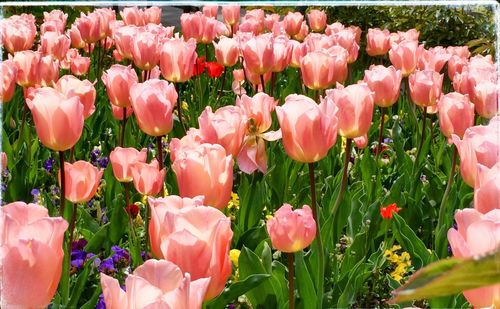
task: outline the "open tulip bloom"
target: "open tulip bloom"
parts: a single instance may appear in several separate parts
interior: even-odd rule
[[[222,3],[193,4],[183,10],[162,5],[110,6],[49,6],[14,8],[14,2],[4,3],[0,39],[5,58],[0,64],[1,139],[0,156],[0,308],[173,308],[177,309],[260,308],[376,308],[403,304],[409,308],[500,308],[500,271],[494,264],[500,249],[500,85],[493,23],[500,7],[491,0],[485,0],[469,5],[354,5],[348,1],[340,6],[297,4],[286,7]]]

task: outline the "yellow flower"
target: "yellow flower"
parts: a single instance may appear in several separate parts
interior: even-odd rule
[[[189,110],[189,106],[187,102],[186,101],[182,101],[182,105],[181,105],[183,110],[187,111]]]
[[[163,186],[163,192],[164,192],[163,196],[168,196],[169,194],[168,189],[165,183]]]
[[[232,209],[239,209],[239,203],[240,203],[238,194],[233,192],[231,194],[231,199],[228,203],[228,204],[227,208],[231,210]]]
[[[237,269],[238,265],[239,262],[240,250],[236,249],[231,249],[230,252],[230,259]]]
[[[273,218],[273,216],[269,214],[267,215],[266,216],[266,220],[269,220]]]
[[[137,226],[142,226],[144,222],[143,221],[142,217],[141,217],[140,213],[138,213],[136,219],[135,217],[134,224]]]

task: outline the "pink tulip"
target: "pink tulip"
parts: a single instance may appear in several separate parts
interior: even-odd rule
[[[60,20],[58,20],[52,19],[54,20],[49,20],[45,22],[43,22],[40,26],[40,34],[42,37],[45,33],[50,32],[54,32],[60,34],[64,33],[65,24]]]
[[[498,138],[500,131],[500,117],[496,116],[490,120],[490,124],[487,126],[477,126],[471,127],[466,130],[462,140],[457,135],[452,135],[452,140],[458,150],[460,157],[460,169],[462,177],[465,183],[472,187],[475,187],[477,168],[478,163],[488,168],[492,168],[500,159],[500,142]]]
[[[273,72],[281,72],[286,69],[289,64],[291,60],[292,50],[292,45],[289,44],[289,39],[284,35],[275,38],[273,42],[273,52],[274,64],[271,70]]]
[[[100,276],[100,283],[102,287],[106,308],[113,309],[156,308],[201,308],[210,280],[210,278],[200,278],[193,280],[190,274],[182,270],[174,263],[164,260],[157,260],[149,259],[142,265],[135,269],[133,273],[128,275],[125,281],[125,291],[121,289],[120,284],[118,280],[103,273]]]
[[[411,74],[408,78],[411,99],[416,105],[424,107],[431,106],[437,104],[438,100],[441,95],[442,91],[443,74],[440,74],[432,70],[425,70],[423,71],[417,71]]]
[[[69,30],[67,32],[71,40],[71,46],[74,48],[84,48],[86,45],[81,36],[80,31],[77,26],[76,24],[73,24]]]
[[[116,21],[116,13],[113,9],[107,8],[99,8],[94,10],[93,15],[95,15],[95,18],[99,19],[100,33],[100,40],[102,40],[112,36],[112,30],[110,27],[111,24]]]
[[[223,37],[219,41],[218,43],[214,42],[213,43],[215,50],[215,56],[218,63],[226,67],[231,67],[235,65],[238,61],[240,52],[239,45],[235,39]]]
[[[306,54],[302,59],[300,63],[300,68],[303,84],[309,88],[315,90],[329,88],[334,82],[336,64],[339,60],[332,55],[323,51],[315,51]],[[345,65],[347,66],[347,61]]]
[[[61,217],[50,218],[47,209],[43,206],[21,202],[14,202],[0,208],[0,245],[2,249],[2,272],[0,272],[0,280],[2,284],[2,297],[0,301],[1,308],[43,308],[49,305],[56,291],[61,275],[64,252],[62,247],[64,239],[64,233],[68,226],[67,222]]]
[[[153,196],[158,195],[162,189],[163,191],[163,183],[166,171],[165,168],[159,170],[159,162],[155,159],[148,164],[147,163],[136,160],[131,166],[130,170],[132,175],[134,186],[138,192],[144,195]]]
[[[103,171],[94,166],[90,163],[85,161],[77,161],[73,164],[66,162],[64,163],[65,179],[65,185],[66,189],[65,196],[71,203],[85,203],[94,197],[102,177]],[[59,174],[59,183],[61,182],[60,173]]]
[[[301,42],[306,38],[309,33],[309,27],[308,27],[306,22],[304,21],[303,21],[300,28],[299,33],[293,36],[294,39]],[[283,35],[286,35],[286,32],[282,32],[279,34]]]
[[[181,39],[170,39],[165,42],[161,50],[160,59],[160,66],[163,78],[173,83],[184,82],[190,79],[193,73],[193,68],[197,59],[196,46],[196,41],[191,39],[186,42]]]
[[[5,170],[7,167],[8,162],[7,155],[5,152],[1,152],[0,159],[1,163],[0,165],[2,168],[2,170]]]
[[[387,68],[381,65],[371,65],[369,70],[365,70],[364,83],[365,81],[374,93],[374,103],[381,107],[389,107],[396,103],[400,94],[400,88],[402,77],[401,71],[397,70],[392,66]]]
[[[161,8],[156,6],[154,6],[144,9],[144,13],[143,18],[144,18],[144,22],[147,26],[148,23],[155,24],[160,24],[161,22],[162,9]]]
[[[451,135],[454,134],[462,138],[467,128],[474,126],[474,105],[469,100],[468,96],[456,92],[452,92],[442,96],[437,104],[439,112],[439,122],[441,131],[445,137],[447,137],[451,143]]]
[[[300,251],[309,246],[314,240],[316,233],[316,224],[311,209],[308,205],[304,205],[302,209],[298,209],[294,210],[290,204],[285,203],[277,210],[272,218],[268,220],[266,224],[267,230],[274,248],[283,252],[292,253]]]
[[[334,76],[333,83],[344,83],[348,76],[348,53],[342,46],[335,45],[327,49],[327,51],[331,56],[335,57],[335,72]]]
[[[48,54],[53,55],[56,59],[60,60],[64,59],[68,50],[70,46],[70,40],[67,36],[63,34],[59,34],[55,32],[45,32],[41,38],[41,50],[44,55]]]
[[[21,86],[26,88],[34,85],[38,83],[38,66],[41,57],[41,53],[32,51],[22,51],[20,52],[16,52],[12,60],[16,67],[17,71],[16,80],[17,84]]]
[[[98,15],[94,13],[90,13],[87,15],[82,12],[81,11],[79,19],[78,17],[73,24],[77,27],[80,34],[81,39],[87,44],[95,43],[100,40],[105,33],[101,33],[101,20]]]
[[[346,28],[345,27],[345,26],[339,22],[335,22],[335,23],[328,25],[327,26],[325,30],[325,34],[328,35],[330,35],[338,32]]]
[[[484,214],[496,209],[500,209],[500,160],[492,168],[488,168],[478,163],[477,169],[477,173],[474,191],[474,208],[480,212]]]
[[[169,144],[170,156],[172,162],[175,161],[177,156],[182,153],[188,150],[192,150],[196,148],[203,143],[203,139],[200,130],[194,128],[190,128],[187,132],[185,136],[180,139],[174,137]]]
[[[135,84],[138,83],[138,78],[136,73],[131,66],[125,66],[117,64],[111,66],[108,70],[104,72],[102,76],[102,80],[106,87],[109,99],[111,103],[119,107],[127,107],[131,106],[131,101],[129,95],[130,88]]]
[[[11,54],[20,51],[28,50],[32,48],[36,34],[36,30],[35,19],[33,15],[29,14],[24,14],[20,15],[14,15],[3,21],[1,26],[2,30],[1,41],[2,39],[2,44],[7,50]]]
[[[116,147],[110,154],[109,158],[112,166],[114,177],[120,182],[130,182],[133,180],[132,173],[132,165],[137,162],[145,163],[147,158],[147,149],[144,148],[139,151],[134,148],[128,148]]]
[[[453,252],[453,256],[460,258],[469,258],[478,256],[493,252],[500,246],[500,211],[496,209],[483,215],[474,209],[458,210],[455,214],[455,220],[457,223],[457,229],[451,228],[448,232],[448,240]],[[466,299],[470,302],[472,306],[479,308],[494,307],[499,305],[498,296],[500,293],[500,284],[480,288],[462,292]]]
[[[50,55],[48,55],[40,58],[36,72],[38,75],[37,81],[37,85],[44,86],[53,86],[56,81],[58,80],[59,76],[59,62]]]
[[[490,81],[486,80],[480,82],[474,86],[473,91],[474,103],[476,111],[481,117],[489,119],[496,115],[500,112],[498,100],[499,96],[500,90],[498,83],[494,83]]]
[[[371,124],[374,102],[374,95],[366,83],[359,83],[344,87],[338,83],[336,89],[328,90],[326,92],[326,96],[333,101],[339,110],[337,115],[338,119],[338,126],[339,134],[346,138],[353,138],[362,136],[368,133]]]
[[[258,93],[251,97],[245,95],[236,98],[236,106],[240,107],[242,111],[246,116],[248,120],[248,130],[253,133],[262,133],[266,131],[271,127],[272,123],[272,116],[271,114],[274,110],[278,102],[272,97],[264,93]]]
[[[450,58],[450,54],[448,54],[444,48],[439,46],[431,48],[428,50],[424,49],[423,44],[419,47],[417,68],[420,70],[433,70],[437,72],[440,72],[446,63]]]
[[[144,15],[143,17],[144,11],[135,7],[125,7],[122,12],[121,10],[120,13],[121,17],[125,24],[125,25],[129,25],[144,26],[145,24]]]
[[[160,43],[157,36],[150,32],[146,31],[138,31],[132,41],[132,45],[131,50],[134,63],[139,69],[149,71],[158,64],[160,55]]]
[[[90,65],[90,58],[88,57],[83,57],[78,55],[77,57],[71,59],[70,67],[71,73],[77,76],[81,76],[87,73],[89,69]]]
[[[95,111],[95,107],[96,91],[94,85],[90,81],[86,80],[81,80],[71,75],[65,75],[59,79],[54,88],[64,95],[68,98],[74,97],[75,96],[79,98],[84,107],[83,112],[84,118],[86,119],[92,115]]]
[[[468,48],[468,46],[448,46],[446,49],[449,54],[451,55],[455,55],[459,57],[464,58],[466,59],[470,57],[470,52]]]
[[[265,29],[271,32],[273,31],[274,27],[275,24],[280,22],[280,20],[281,16],[278,14],[266,14],[264,21],[264,25]]]
[[[286,31],[290,36],[293,36],[299,33],[302,23],[304,20],[304,16],[299,12],[288,12],[285,16],[283,20],[283,24]]]
[[[313,9],[312,11],[311,9],[307,15],[308,22],[311,29],[315,32],[321,32],[325,29],[326,25],[327,19],[326,13],[324,11],[320,10]]]
[[[359,46],[356,41],[356,34],[350,29],[348,28],[331,35],[331,37],[334,43],[344,48],[348,52],[347,63],[351,63],[355,62],[358,56],[359,50]]]
[[[207,44],[211,43],[214,39],[217,33],[217,27],[219,22],[216,19],[208,17],[204,15],[200,12],[194,13],[186,13],[182,14],[180,20],[182,29],[183,37],[187,40],[193,38],[199,43]]]
[[[288,45],[291,45],[291,53],[289,66],[295,68],[300,68],[300,64],[302,60],[302,59],[307,53],[307,46],[303,43],[301,43],[295,40],[290,40]]]
[[[114,118],[119,121],[123,120],[124,116],[123,111],[124,108],[116,106],[112,104],[109,105],[111,105],[112,113]],[[127,107],[126,110],[125,114],[125,118],[129,118],[132,113],[133,113],[133,109],[131,107]]]
[[[204,195],[206,204],[222,210],[227,204],[231,197],[233,178],[233,163],[231,154],[226,156],[226,152],[223,147],[217,144],[202,144],[193,149],[189,149],[181,153],[177,152],[175,162],[171,165],[176,175],[180,196],[185,197],[194,197],[200,195]]]
[[[405,78],[412,73],[416,69],[418,57],[417,52],[418,46],[418,42],[412,40],[410,41],[403,41],[397,44],[393,44],[389,52],[389,57],[391,62],[395,68],[400,70]]]
[[[323,100],[319,105],[311,99],[302,95],[290,95],[285,98],[285,104],[276,108],[277,117],[282,131],[283,143],[286,153],[293,159],[300,162],[309,163],[318,161],[325,157],[331,147],[335,144],[337,133],[338,118],[337,120],[338,109],[331,100]]]
[[[242,109],[236,106],[225,106],[220,108],[213,114],[211,107],[207,106],[198,119],[199,126],[201,135],[204,141],[208,143],[217,144],[223,146],[227,153],[235,157],[237,156],[240,150],[243,140],[247,123],[247,119]]]
[[[244,68],[246,79],[247,81],[251,83],[254,88],[257,87],[257,92],[261,92],[263,91],[261,75],[249,70],[247,67],[245,61],[244,63]],[[271,78],[272,73],[273,72],[269,71],[263,75],[264,79],[264,86],[268,83]]]
[[[152,243],[152,248],[160,247],[161,253],[160,257],[177,264],[183,272],[191,274],[192,279],[211,278],[204,300],[209,300],[217,296],[224,288],[227,280],[231,274],[231,264],[229,256],[229,252],[232,236],[230,219],[220,211],[211,207],[199,206],[189,206],[179,209],[162,206],[151,207],[152,218],[151,222],[152,230],[158,231],[159,238],[151,238],[151,241],[160,240],[160,243]]]
[[[191,198],[184,198],[174,195],[170,195],[162,198],[154,198],[148,197],[148,203],[151,209],[151,219],[149,227],[149,231],[151,247],[151,250],[156,257],[162,257],[163,255],[161,250],[162,240],[162,236],[169,232],[169,228],[164,225],[165,215],[170,212],[175,212],[184,208],[202,206],[204,205],[204,196],[198,196]]]
[[[356,136],[353,140],[357,148],[361,149],[365,148],[368,144],[368,137],[365,133],[365,135],[357,137]]]
[[[130,90],[130,97],[136,118],[142,131],[151,136],[161,136],[171,132],[173,125],[173,117],[172,113],[178,97],[174,85],[164,80],[152,79],[143,83],[139,83],[132,86]]]
[[[33,99],[27,99],[26,102],[32,113],[37,134],[43,144],[50,149],[57,151],[63,151],[69,149],[74,146],[80,137],[83,129],[83,124],[84,118],[83,113],[84,107],[81,103],[79,97],[75,96],[68,98],[53,88],[44,87],[34,90]]]
[[[455,55],[453,55],[449,58],[448,63],[448,76],[452,82],[456,73],[461,73],[463,68],[468,64],[468,62],[467,58],[463,58]]]
[[[68,16],[68,14],[65,14],[63,11],[55,9],[49,12],[45,12],[43,13],[44,19],[43,17],[44,22],[46,22],[50,20],[57,20],[61,21],[65,26]]]
[[[2,81],[0,85],[0,99],[1,103],[5,103],[9,102],[12,98],[14,94],[16,83],[17,73],[18,69],[13,61],[9,59],[1,62],[0,65],[0,74],[2,77]]]
[[[273,40],[274,40],[271,34],[263,34],[252,38],[244,44],[242,48],[242,52],[246,68],[254,73],[258,75],[262,75],[270,71],[274,65]]]
[[[366,51],[368,55],[373,56],[380,56],[384,55],[388,52],[391,47],[390,42],[390,33],[387,29],[381,30],[378,27],[373,29],[369,29],[366,38],[367,42]]]
[[[223,5],[222,8],[222,15],[224,20],[228,25],[232,26],[238,23],[238,22],[240,18],[240,6],[238,5]]]
[[[204,5],[202,11],[203,9],[203,14],[208,17],[217,18],[218,9],[218,5]]]
[[[133,59],[133,55],[132,52],[135,39],[139,30],[135,25],[129,25],[127,26],[120,27],[113,33],[113,37],[117,49],[119,54],[125,59]]]

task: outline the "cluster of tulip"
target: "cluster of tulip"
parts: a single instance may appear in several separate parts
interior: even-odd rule
[[[380,159],[386,113],[404,114],[401,104],[390,110],[400,98],[401,87],[413,104],[409,108],[418,126],[416,110],[421,110],[423,122],[415,165],[419,162],[424,142],[428,114],[438,113],[441,132],[455,146],[449,181],[439,212],[438,229],[452,212],[445,207],[459,153],[462,179],[475,190],[474,209],[459,210],[455,216],[458,230],[450,229],[448,235],[454,256],[468,257],[493,251],[499,247],[500,210],[500,119],[498,115],[498,74],[490,56],[471,56],[466,46],[424,48],[417,30],[391,33],[387,30],[369,29],[366,35],[366,52],[374,62],[357,83],[352,68],[360,53],[361,29],[355,26],[346,27],[338,22],[329,25],[324,11],[309,10],[306,21],[301,13],[290,12],[282,18],[277,14],[266,14],[260,9],[249,10],[242,16],[239,5],[222,6],[223,22],[218,20],[218,6],[205,6],[201,12],[183,14],[180,19],[182,34],[160,24],[161,8],[124,8],[118,21],[115,11],[103,7],[78,17],[70,27],[66,27],[67,15],[58,9],[46,14],[40,27],[38,52],[32,50],[38,30],[33,15],[15,15],[1,21],[0,33],[10,58],[1,63],[0,98],[4,104],[14,97],[16,84],[22,87],[26,105],[23,111],[22,133],[26,114],[30,111],[38,137],[43,145],[59,154],[60,217],[49,217],[47,209],[40,205],[15,202],[2,207],[0,212],[2,255],[2,307],[44,307],[51,302],[60,280],[60,302],[67,304],[70,292],[69,249],[78,232],[78,206],[94,198],[105,171],[84,160],[75,161],[75,146],[81,139],[86,122],[97,110],[106,108],[97,96],[99,89],[108,96],[113,117],[119,122],[120,134],[109,156],[114,176],[123,186],[125,210],[131,204],[128,184],[132,182],[137,192],[146,197],[144,239],[137,233],[132,213],[128,211],[128,241],[135,269],[125,279],[125,292],[117,279],[103,273],[99,278],[107,308],[143,308],[147,307],[200,308],[203,301],[213,300],[223,291],[232,272],[230,253],[233,231],[230,219],[224,212],[233,191],[234,163],[242,173],[268,173],[268,145],[281,139],[285,153],[293,160],[309,165],[311,204],[295,210],[287,202],[267,220],[267,229],[273,248],[288,253],[289,307],[294,305],[294,254],[310,246],[317,256],[315,281],[318,307],[322,306],[325,270],[329,263],[320,233],[326,218],[336,218],[348,185],[352,141],[359,150],[369,145],[369,134],[376,105],[380,108],[380,126],[375,160]],[[198,117],[198,127],[187,128],[181,97],[196,96],[187,92],[193,76],[197,76],[198,54],[204,46],[207,61],[211,51],[222,70],[208,76],[222,78],[220,94],[232,97],[235,104],[213,109],[207,105]],[[316,201],[315,164],[328,156],[337,141],[337,136],[342,137],[345,156],[339,193],[329,214]],[[156,158],[148,160],[148,150],[126,147],[127,118],[135,118],[139,129],[157,142]],[[299,76],[301,92],[289,94],[280,103],[276,81],[290,69]],[[471,304],[480,307],[492,305],[500,287],[496,286],[464,293]],[[165,183],[169,161],[176,178],[179,195],[167,195]],[[454,92],[443,94],[444,75],[440,74],[446,64]],[[143,246],[156,258],[144,261],[136,256]],[[226,71],[232,71],[231,94],[225,92]],[[164,156],[164,137],[169,137],[169,159]],[[490,124],[474,126],[478,115]],[[106,60],[113,59],[116,63],[105,69]],[[172,134],[177,125],[184,134]],[[3,170],[7,165],[7,156],[2,156]],[[278,123],[272,123],[275,110]]]

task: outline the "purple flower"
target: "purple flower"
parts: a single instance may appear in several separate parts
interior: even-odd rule
[[[387,144],[388,143],[392,143],[393,141],[393,139],[389,138],[384,138],[383,142]]]
[[[116,270],[112,258],[105,258],[100,264],[98,268],[99,272],[106,273],[104,274],[110,275],[117,271]]]
[[[93,263],[92,261],[92,266],[95,267],[99,267],[100,263],[101,265],[101,260],[98,256],[97,258],[96,255],[92,253],[88,253],[86,259],[89,260],[93,258],[94,258]]]
[[[74,250],[83,250],[85,246],[86,246],[88,242],[83,238],[80,239],[72,242],[71,249]]]
[[[0,191],[3,193],[7,191],[7,184],[3,182],[0,184]]]
[[[130,260],[130,256],[128,251],[119,247],[120,246],[112,246],[111,248],[114,253],[112,256],[113,261],[115,265],[119,268],[125,267],[129,265]]]
[[[49,158],[48,159],[44,161],[44,168],[47,173],[51,173],[52,169],[53,169],[53,165],[55,161],[55,159],[51,157]]]
[[[40,195],[40,191],[37,189],[35,188],[31,190],[31,195],[35,198]]]
[[[99,299],[97,303],[95,308],[98,309],[106,309],[106,304],[105,306],[104,298],[103,294],[100,294]]]
[[[95,147],[91,152],[90,154],[91,162],[93,163],[97,161],[97,160],[99,156],[100,158],[101,152],[99,148]]]
[[[106,168],[109,163],[109,161],[108,157],[101,157],[97,159],[97,165],[101,168]]]

